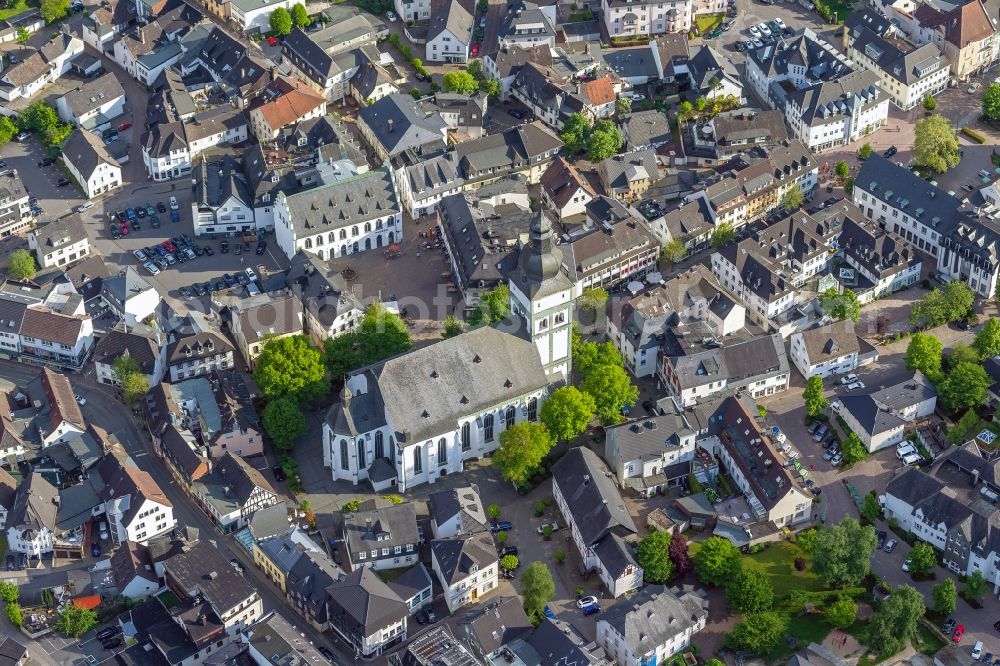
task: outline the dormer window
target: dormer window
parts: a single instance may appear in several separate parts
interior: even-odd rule
[[[478,571],[478,565],[474,564],[473,564],[470,569],[470,573],[475,575]]]

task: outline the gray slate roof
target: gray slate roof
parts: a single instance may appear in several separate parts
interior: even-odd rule
[[[199,590],[202,596],[220,613],[224,613],[256,593],[247,580],[238,574],[219,550],[206,540],[194,545],[187,551],[171,558],[164,563],[168,572],[186,590]]]
[[[117,167],[118,163],[110,154],[102,141],[93,133],[77,128],[70,135],[63,147],[62,154],[65,159],[70,161],[83,177],[88,179],[102,162]]]
[[[389,95],[362,109],[359,113],[359,117],[372,131],[391,157],[412,149],[423,149],[444,147],[446,124],[439,114],[421,110],[418,104],[410,95],[396,94]]]
[[[119,97],[124,96],[125,92],[115,73],[109,72],[97,78],[89,81],[65,93],[64,97],[69,108],[77,118],[98,108]]]
[[[343,519],[343,528],[346,545],[352,557],[352,561],[358,561],[357,553],[377,549],[389,548],[391,552],[395,545],[404,546],[417,544],[419,540],[416,518],[416,508],[413,503],[408,502],[346,514]]]
[[[606,429],[607,450],[611,451],[612,443],[617,445],[620,460],[624,462],[654,458],[659,459],[666,450],[678,450],[680,443],[679,436],[690,435],[692,431],[682,413],[668,413],[642,419],[612,427]]]
[[[387,165],[367,173],[288,195],[287,202],[290,218],[297,236],[306,237],[396,214],[401,210],[393,182],[391,170]]]
[[[326,590],[330,619],[338,625],[354,632],[356,636],[365,637],[370,636],[382,628],[392,625],[408,616],[408,608],[401,598],[368,567],[361,567],[338,581],[331,583]]]
[[[839,399],[843,405],[842,410],[851,414],[868,434],[872,436],[898,428],[906,424],[902,419],[881,407],[870,395],[845,395]]]
[[[608,468],[590,448],[578,447],[572,449],[552,466],[553,483],[558,486],[572,514],[572,519],[580,533],[584,544],[593,545],[612,531],[636,532],[636,527],[620,493],[611,477],[606,474]]]
[[[428,41],[432,40],[444,32],[447,31],[462,43],[468,45],[471,40],[471,35],[473,23],[473,17],[463,6],[461,2],[448,2],[442,4],[438,10],[432,14],[428,27],[427,34]]]
[[[470,536],[445,539],[436,539],[431,542],[431,550],[434,558],[438,564],[438,569],[443,577],[442,585],[449,586],[471,575],[474,566],[480,571],[497,562],[497,554],[491,532],[482,532]]]
[[[669,589],[664,586],[650,585],[642,589],[638,594],[619,600],[601,614],[601,622],[607,622],[625,640],[634,655],[642,655],[656,650],[658,646],[673,642],[674,638],[680,636],[691,630],[701,621],[707,620],[708,610],[708,598],[698,594],[692,589]]]

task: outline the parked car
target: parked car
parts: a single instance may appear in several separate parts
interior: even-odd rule
[[[386,17],[390,22],[394,22],[398,19],[397,18],[394,12],[390,11],[386,11]]]
[[[147,254],[141,249],[137,249],[133,251],[133,254],[139,262],[145,262],[148,258]]]
[[[509,109],[508,114],[516,119],[521,120],[525,120],[525,114],[518,109]]]
[[[955,629],[954,633],[952,635],[952,640],[956,643],[960,642],[965,633],[965,629],[964,625],[959,624]]]
[[[517,556],[519,553],[517,546],[504,546],[498,550],[498,557],[501,558],[507,555],[512,555]]]
[[[65,178],[60,178],[57,182],[57,187],[62,187],[66,186],[70,184],[69,180]]]
[[[977,641],[974,646],[971,652],[972,658],[977,660],[981,657],[983,649],[983,641]]]
[[[81,213],[92,208],[94,204],[90,201],[86,201],[77,208],[77,211]]]
[[[598,603],[597,597],[593,596],[586,596],[577,600],[577,608],[583,609],[588,606],[593,605]]]
[[[480,47],[480,43],[473,43],[470,50],[470,57],[476,57],[479,55]]]
[[[899,150],[894,145],[889,147],[885,152],[884,150],[883,157],[888,159],[895,155]]]
[[[977,82],[974,82],[968,87],[967,92],[969,94],[975,94],[981,87],[981,83]]]
[[[942,628],[942,632],[947,636],[950,636],[956,627],[958,622],[953,618],[949,618],[944,624]],[[997,623],[1000,624],[1000,622]]]
[[[511,522],[507,521],[500,521],[491,526],[491,531],[495,534],[501,532],[508,532],[512,530],[513,526]]]
[[[883,548],[884,552],[891,554],[895,549],[898,543],[895,539],[891,539],[887,542],[886,542]]]
[[[880,550],[884,547],[887,537],[887,533],[884,529],[877,532],[877,549]]]
[[[170,217],[171,221],[175,223],[179,221],[180,217],[179,212],[176,210],[171,210],[170,213]]]
[[[179,209],[179,205],[177,201],[176,197],[172,196],[169,199],[169,205],[171,210],[175,210],[175,211]]]
[[[106,650],[112,650],[123,645],[123,640],[119,635],[118,637],[114,637],[105,641],[102,641],[102,647]]]
[[[115,626],[110,626],[102,629],[98,631],[96,635],[98,639],[103,640],[116,635],[122,633],[121,627]]]
[[[252,281],[256,281],[258,278],[256,274],[253,270],[253,269],[249,267],[245,269],[245,274],[247,275],[248,279]]]
[[[140,223],[136,220],[132,220],[131,225],[132,229],[135,231],[140,231],[141,229]]]
[[[121,123],[117,126],[118,131],[124,131],[132,127],[132,123],[130,121],[126,121]]]
[[[587,616],[599,613],[601,612],[601,606],[595,603],[584,608],[583,611],[584,615]]]
[[[547,604],[543,609],[543,615],[547,618],[552,620],[556,619],[556,615]]]
[[[229,248],[229,244],[228,241],[223,240],[225,241],[221,241],[220,246],[220,251],[223,255],[224,254],[228,253]]]
[[[852,373],[845,376],[845,377],[841,378],[840,383],[845,386],[852,383],[858,381],[857,375]]]
[[[813,437],[814,441],[819,442],[823,439],[829,431],[829,427],[825,424],[823,424],[814,432]]]
[[[547,527],[551,527],[551,531],[555,532],[562,528],[560,526],[557,522],[547,523],[539,526],[536,530],[539,535],[544,534]]]
[[[862,381],[857,381],[846,386],[846,389],[849,391],[860,389],[865,389],[865,385]]]
[[[158,212],[162,214],[167,212],[167,208],[165,204],[161,201],[157,203],[157,208]]]
[[[263,255],[266,251],[267,244],[265,240],[260,240],[256,247],[255,253],[258,255]]]
[[[331,663],[336,663],[334,655],[330,649],[322,645],[318,645],[317,650]]]
[[[151,261],[147,261],[143,263],[143,267],[152,275],[159,275],[160,271],[156,264]]]
[[[39,161],[38,164],[39,167],[46,167],[51,165],[55,163],[54,159],[46,157]]]
[[[908,558],[903,561],[903,562],[901,566],[902,571],[905,572],[909,572],[910,570],[910,566],[911,562],[909,558]]]

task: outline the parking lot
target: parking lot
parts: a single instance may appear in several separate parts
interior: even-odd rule
[[[59,218],[71,212],[74,207],[82,203],[83,199],[79,191],[72,185],[58,186],[64,175],[57,163],[42,167],[38,164],[45,158],[41,146],[33,136],[22,142],[13,141],[0,147],[0,156],[6,164],[6,168],[15,169],[30,195],[35,198],[42,211],[36,214],[36,218],[40,224]]]

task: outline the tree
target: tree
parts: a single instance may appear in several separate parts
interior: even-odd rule
[[[19,586],[15,583],[3,581],[0,584],[0,596],[6,603],[11,604],[16,603],[19,599]]]
[[[966,283],[959,281],[952,281],[943,287],[933,290],[911,307],[910,321],[917,326],[937,326],[950,321],[954,321],[964,318],[969,311],[973,304],[975,296]]]
[[[909,568],[912,574],[919,576],[925,576],[937,563],[936,557],[933,548],[928,544],[924,542],[918,542],[911,550],[909,556],[910,563]]]
[[[602,119],[596,123],[587,143],[588,158],[593,162],[600,162],[618,153],[623,144],[624,140],[618,127],[609,119]]]
[[[506,284],[501,284],[480,296],[480,303],[470,314],[466,322],[473,326],[495,323],[503,320],[509,316],[510,302],[509,289]]]
[[[309,16],[308,12],[302,3],[297,3],[291,7],[290,16],[292,23],[295,27],[305,27],[310,25],[312,21]]]
[[[832,317],[838,320],[850,320],[856,324],[860,316],[861,305],[855,292],[849,288],[839,293],[836,287],[832,287],[821,294],[821,305]]]
[[[964,344],[956,342],[952,346],[950,352],[947,357],[947,367],[950,369],[957,367],[958,364],[963,363],[979,364],[980,360],[979,354],[974,348]]]
[[[827,620],[833,625],[839,628],[844,629],[850,626],[856,619],[858,611],[858,606],[850,597],[844,597],[839,599],[826,608],[824,614]]]
[[[762,654],[767,654],[779,644],[787,629],[787,617],[773,612],[763,612],[745,616],[733,629],[729,637],[730,642],[736,647]]]
[[[124,403],[132,408],[150,389],[148,378],[142,371],[137,361],[126,352],[112,363],[112,375],[116,383],[122,387]]]
[[[693,559],[694,568],[699,580],[703,583],[719,586],[724,584],[735,576],[741,569],[740,554],[737,548],[727,539],[715,535],[705,540]]]
[[[500,81],[492,78],[485,77],[478,80],[478,89],[492,99],[495,99],[499,97],[502,91],[502,86]]]
[[[460,334],[463,332],[463,325],[461,321],[453,315],[448,315],[444,322],[442,337],[448,339]]]
[[[678,263],[686,257],[687,253],[687,249],[681,239],[675,238],[664,244],[662,250],[662,257],[674,264]]]
[[[853,518],[845,517],[839,523],[818,532],[813,554],[813,570],[831,587],[858,586],[870,571],[870,559],[877,546],[877,541],[874,529],[870,526],[862,526]]]
[[[672,536],[668,553],[674,567],[675,575],[679,577],[684,575],[693,568],[693,563],[688,551],[688,542],[685,536],[681,534],[676,534]]]
[[[821,414],[828,404],[828,400],[823,394],[823,378],[818,375],[812,375],[807,380],[803,395],[804,402],[808,417],[815,417]]]
[[[938,386],[938,394],[945,406],[952,411],[958,411],[977,407],[984,403],[987,390],[992,383],[989,376],[981,365],[965,362],[961,362],[952,368]]]
[[[846,161],[841,160],[835,165],[834,172],[837,178],[842,181],[844,179],[849,176],[850,169]]]
[[[564,144],[569,155],[577,154],[583,151],[586,147],[592,128],[591,122],[587,117],[580,113],[572,113],[567,119],[564,124],[560,137]]]
[[[594,399],[596,415],[604,426],[614,425],[621,421],[621,407],[634,404],[638,397],[639,390],[632,382],[623,368],[615,365],[602,365],[593,370],[584,380],[581,384],[581,389]]]
[[[695,100],[694,104],[694,108],[697,112],[702,113],[705,109],[707,105],[707,101],[704,97],[700,97]]]
[[[18,113],[18,125],[23,128],[31,132],[42,133],[59,123],[59,119],[57,113],[52,108],[41,101],[36,101]]]
[[[924,597],[919,591],[910,586],[904,585],[896,589],[880,606],[872,617],[869,626],[869,646],[883,657],[894,655],[908,645],[916,635],[918,622],[925,612]]]
[[[325,370],[320,351],[312,345],[308,337],[300,335],[281,338],[272,338],[264,344],[253,373],[254,378],[265,397],[271,399],[288,396],[299,402],[308,402],[325,394],[330,388],[325,378]]]
[[[382,303],[374,302],[367,308],[360,324],[354,334],[362,365],[369,365],[409,350],[412,344],[408,329],[405,323],[399,316],[388,311]]]
[[[602,288],[598,287],[592,287],[583,291],[578,302],[581,308],[587,309],[592,311],[596,311],[604,308],[609,298],[608,292]]]
[[[868,455],[868,451],[858,435],[854,432],[850,432],[847,437],[841,444],[841,449],[843,460],[846,465],[852,465],[865,459]]]
[[[307,429],[306,419],[295,399],[287,395],[268,402],[262,413],[262,422],[265,430],[274,442],[279,451],[290,451],[293,446],[294,440],[304,434]]]
[[[947,577],[940,583],[933,586],[932,593],[935,612],[945,616],[950,615],[955,612],[957,603],[957,588],[954,579]]]
[[[51,24],[65,17],[70,12],[70,5],[69,0],[42,0],[40,6],[40,14],[47,24]]]
[[[943,347],[942,343],[934,336],[922,333],[916,333],[911,336],[904,358],[907,369],[913,371],[919,371],[930,378],[934,378],[940,373]]]
[[[694,108],[690,101],[684,100],[679,104],[677,112],[677,116],[679,120],[683,120],[692,116],[694,112]]]
[[[287,9],[278,6],[270,15],[269,22],[271,29],[276,35],[281,36],[288,35],[292,30],[293,20]]]
[[[18,280],[28,280],[33,279],[36,274],[36,265],[34,256],[25,249],[18,249],[11,253],[8,260],[8,272],[11,278]]]
[[[466,71],[447,72],[442,79],[442,87],[445,91],[455,93],[466,95],[471,95],[478,90],[478,82],[473,75]]]
[[[882,512],[881,506],[873,493],[867,493],[864,497],[862,506],[860,512],[862,517],[863,517],[871,523],[873,523],[881,516]]]
[[[732,225],[728,223],[717,224],[711,236],[711,245],[713,249],[718,249],[730,243],[735,238],[735,231]]]
[[[796,210],[802,206],[804,200],[804,196],[801,188],[798,183],[793,183],[786,192],[781,201],[781,206],[786,210],[791,211]]]
[[[10,117],[6,116],[2,116],[0,119],[0,144],[9,143],[18,132],[18,127]]]
[[[523,607],[527,615],[531,618],[541,619],[544,607],[555,593],[555,585],[547,566],[541,562],[532,562],[526,566],[520,578],[522,586]]]
[[[981,359],[984,360],[995,356],[1000,355],[1000,319],[994,318],[990,318],[976,336],[972,346],[976,351]]]
[[[913,151],[915,162],[918,166],[941,173],[957,166],[961,159],[958,140],[954,128],[948,119],[940,115],[933,115],[920,120],[915,125]]]
[[[859,149],[859,158],[862,160],[866,160],[870,158],[874,151],[871,145],[866,143]]]
[[[671,535],[662,531],[652,531],[639,542],[637,549],[638,564],[642,567],[644,580],[649,583],[660,584],[665,583],[670,580],[674,572],[674,567],[669,555],[669,549],[671,541]]]
[[[609,365],[620,367],[624,367],[624,361],[619,351],[612,342],[597,343],[593,342],[582,343],[573,355],[575,368],[581,377],[585,377],[599,367]]]
[[[964,442],[969,432],[979,423],[980,418],[975,409],[969,409],[958,420],[953,427],[947,434],[948,441],[953,444],[960,444]]]
[[[71,602],[61,610],[54,626],[55,630],[75,638],[79,638],[97,624],[97,614],[92,610],[81,607]]]
[[[492,502],[489,506],[487,511],[491,519],[495,521],[499,519],[502,514],[502,509],[500,505]]]
[[[757,613],[771,610],[774,600],[774,590],[769,578],[764,574],[756,570],[744,569],[737,573],[726,585],[725,596],[730,608],[741,613]]]
[[[848,177],[844,182],[844,190],[846,195],[850,196],[853,192],[855,181],[855,177]]]
[[[503,556],[500,560],[500,566],[510,571],[517,569],[519,565],[519,561],[518,557],[512,554],[508,554]]]
[[[523,485],[540,464],[551,448],[552,441],[548,432],[542,424],[523,421],[501,432],[499,438],[499,447],[493,456],[493,464],[499,468],[504,478],[517,486]]]
[[[8,603],[6,607],[6,613],[9,621],[16,627],[21,627],[23,623],[23,614],[20,606],[16,603]]]
[[[630,113],[632,109],[632,100],[625,97],[621,97],[616,100],[615,107],[616,115],[624,115]]]
[[[23,45],[27,43],[30,37],[30,34],[27,29],[22,26],[17,29],[16,34],[16,40],[18,43]]]
[[[547,400],[543,402],[540,412],[540,419],[553,441],[568,441],[573,439],[583,432],[593,417],[596,407],[593,399],[590,395],[581,391],[574,386],[564,386],[554,390]]]
[[[982,113],[984,117],[990,120],[995,120],[1000,119],[1000,84],[992,83],[987,88],[982,97]]]
[[[932,95],[928,94],[923,101],[923,107],[927,113],[934,111],[936,107],[937,103],[935,99]]]
[[[983,574],[980,570],[975,570],[966,580],[963,595],[967,599],[977,601],[981,600],[986,594],[988,590]]]

